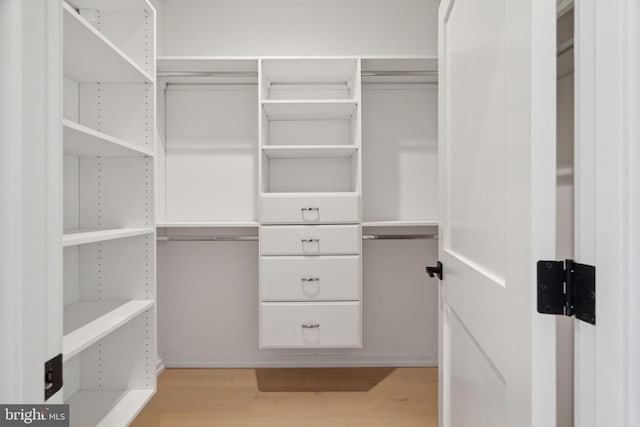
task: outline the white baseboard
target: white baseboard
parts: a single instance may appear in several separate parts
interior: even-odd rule
[[[220,359],[212,360],[174,360],[168,359],[164,361],[166,368],[311,368],[342,367],[346,368],[369,367],[437,367],[437,361],[435,360],[371,360],[361,360],[357,361],[353,360],[324,360],[320,361],[282,360],[264,361],[266,360],[246,360],[242,361],[236,360],[224,360]]]
[[[156,370],[156,375],[158,376],[164,371],[166,367],[164,362],[163,359],[159,358],[157,361]]]

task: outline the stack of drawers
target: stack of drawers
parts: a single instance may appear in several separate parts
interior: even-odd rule
[[[308,194],[293,193],[289,194],[263,194],[261,198],[260,255],[260,348],[356,348],[362,346],[361,317],[361,237],[359,195],[355,193],[338,193]]]

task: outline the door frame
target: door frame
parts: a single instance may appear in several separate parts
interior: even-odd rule
[[[0,353],[0,402],[4,404],[35,404],[44,402],[44,363],[62,351],[62,218],[62,8],[59,0],[0,0],[0,83],[3,95],[0,99],[0,236],[0,341],[3,347]],[[62,403],[62,393],[58,392],[47,402]]]
[[[598,427],[612,425],[623,427],[640,425],[640,408],[634,403],[640,401],[640,316],[637,306],[640,296],[637,284],[640,280],[640,196],[640,126],[640,7],[636,0],[581,0],[575,2],[576,31],[575,44],[576,101],[575,204],[576,220],[575,255],[579,262],[596,265],[596,327],[577,321],[575,325],[575,426],[580,427]]]

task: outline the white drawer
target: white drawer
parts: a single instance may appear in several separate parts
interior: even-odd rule
[[[359,206],[359,194],[331,195],[272,195],[266,194],[261,197],[261,219],[263,224],[316,224],[339,223],[360,223]]]
[[[260,228],[260,243],[262,255],[308,255],[359,254],[361,248],[360,225],[332,225],[330,226],[266,226]]]
[[[322,256],[320,257],[260,257],[260,300],[265,301],[346,300],[360,300],[360,256]]]
[[[304,348],[343,347],[358,348],[362,347],[361,338],[361,307],[360,302],[308,303],[277,303],[268,302],[260,304],[260,348]]]

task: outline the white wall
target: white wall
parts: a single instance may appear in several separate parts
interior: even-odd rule
[[[243,0],[164,0],[160,20],[162,50],[159,54],[164,56],[183,55],[266,55],[424,55],[437,53],[437,0]]]

